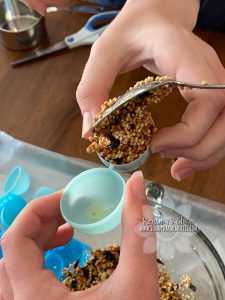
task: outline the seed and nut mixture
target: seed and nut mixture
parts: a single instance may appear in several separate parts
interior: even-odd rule
[[[196,286],[192,284],[191,279],[191,277],[187,274],[184,275],[180,277],[179,283],[174,282],[171,278],[169,271],[166,268],[164,264],[161,259],[157,258],[158,264],[158,277],[159,287],[160,299],[163,300],[192,300],[196,299],[194,293],[192,293],[197,291]]]
[[[99,125],[95,129],[95,136],[88,139],[92,143],[86,148],[87,153],[91,154],[97,152],[107,161],[113,164],[126,164],[135,160],[146,151],[151,142],[153,133],[157,131],[152,118],[150,110],[152,103],[158,103],[172,91],[172,87],[165,86],[155,89],[140,95],[135,98],[135,101],[128,102],[111,114]],[[132,87],[129,90],[137,88],[145,84],[155,81],[161,82],[171,80],[171,78],[166,76],[161,77],[157,76],[156,78],[152,77],[148,77],[144,80],[138,82]],[[103,103],[101,107],[101,111],[95,116],[94,121],[97,121],[107,109],[113,105],[119,99],[115,97]]]
[[[120,254],[120,246],[116,244],[112,244],[104,249],[99,248],[91,251],[91,256],[87,263],[82,267],[78,266],[79,260],[69,266],[69,268],[63,268],[62,274],[66,277],[63,282],[68,289],[72,292],[75,291],[79,291],[87,289],[109,278],[115,269],[118,263]],[[196,292],[196,287],[192,284],[190,276],[186,274],[181,277],[179,283],[176,283],[171,279],[170,274],[166,268],[163,262],[160,258],[157,258],[158,266],[158,276],[160,299],[163,300],[194,300],[195,296],[193,292]]]
[[[86,265],[82,267],[78,266],[79,260],[69,266],[69,268],[64,268],[61,274],[67,277],[63,282],[68,287],[70,291],[75,291],[84,290],[93,286],[107,279],[113,272],[118,264],[120,252],[120,247],[116,244],[110,244],[107,248],[103,249],[98,248],[90,252],[91,256],[89,260],[87,261]]]

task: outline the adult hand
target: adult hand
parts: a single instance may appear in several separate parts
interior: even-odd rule
[[[41,299],[56,300],[74,300],[91,299],[111,300],[115,299],[134,300],[138,299],[142,300],[149,299],[155,300],[159,299],[156,256],[155,253],[145,253],[144,244],[144,238],[137,232],[136,228],[143,218],[143,209],[148,203],[145,195],[144,182],[143,177],[141,172],[136,172],[128,181],[126,185],[126,193],[122,221],[123,233],[119,263],[116,269],[108,280],[87,290],[73,293],[69,292],[65,286],[59,282],[53,273],[44,269],[43,250],[64,244],[72,238],[73,230],[64,221],[60,213],[60,192],[47,196],[45,196],[32,202],[23,210],[3,236],[1,240],[4,260],[0,262],[0,300],[10,300],[14,299],[19,300]]]
[[[196,23],[199,7],[199,0],[183,1],[171,0],[165,5],[163,1],[144,0],[140,1],[128,0],[121,12],[93,46],[80,83],[77,90],[77,99],[83,115],[83,137],[89,136],[88,130],[95,114],[99,111],[101,104],[109,98],[109,92],[117,75],[134,69],[142,65],[154,73],[162,75],[168,75],[179,80],[196,83],[200,83],[204,80],[212,84],[224,83],[225,71],[214,50],[207,44],[191,32]],[[151,146],[153,152],[159,152],[165,157],[181,157],[172,165],[171,173],[174,178],[179,180],[189,175],[194,171],[211,167],[225,156],[225,136],[223,132],[225,125],[225,94],[223,90],[199,90],[186,90],[180,91],[188,104],[180,122],[174,126],[161,129],[153,138]],[[176,107],[173,112],[176,113]]]
[[[46,10],[47,7],[50,6],[58,6],[62,5],[65,1],[61,0],[25,0],[25,2],[33,8],[40,12],[40,13],[44,14]]]

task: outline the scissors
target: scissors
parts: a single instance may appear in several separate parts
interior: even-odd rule
[[[48,13],[52,13],[61,11],[68,12],[77,12],[91,14],[95,14],[106,11],[112,10],[113,9],[109,9],[107,6],[91,5],[73,5],[75,6],[71,6],[51,7],[47,7],[46,12]]]
[[[87,45],[92,45],[98,38],[101,34],[107,27],[110,24],[103,25],[96,29],[95,26],[99,23],[107,20],[114,19],[117,15],[119,11],[109,11],[107,12],[99,13],[89,18],[85,25],[77,32],[71,35],[65,37],[64,40],[44,49],[35,51],[31,54],[11,62],[11,67],[15,67],[25,63],[50,54],[65,49],[72,49],[76,47]]]

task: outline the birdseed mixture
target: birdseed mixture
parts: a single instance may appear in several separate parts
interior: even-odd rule
[[[136,97],[135,101],[128,102],[111,114],[100,124],[95,129],[95,136],[88,139],[92,143],[86,148],[87,153],[91,154],[97,152],[107,161],[112,164],[126,164],[136,160],[139,156],[143,154],[150,145],[153,133],[157,132],[151,115],[150,108],[152,103],[158,103],[172,91],[172,87],[164,86],[140,95]],[[144,80],[138,82],[132,87],[129,90],[137,88],[145,84],[155,81],[161,82],[171,80],[171,78],[166,76],[161,77],[157,76],[156,78],[152,77],[148,77]],[[97,121],[108,108],[110,108],[119,99],[115,97],[103,103],[101,107],[101,111],[95,116],[94,121]]]
[[[66,277],[63,282],[65,285],[71,292],[84,290],[104,281],[112,274],[118,264],[120,252],[120,246],[116,244],[112,244],[104,249],[96,249],[91,252],[91,256],[86,265],[82,267],[78,266],[79,260],[69,266],[69,268],[63,268],[62,274]],[[160,299],[163,300],[194,300],[195,298],[194,292],[196,292],[196,287],[192,284],[190,276],[186,274],[181,277],[178,284],[171,279],[170,274],[166,268],[162,260],[159,258],[157,259],[158,265],[158,276]]]

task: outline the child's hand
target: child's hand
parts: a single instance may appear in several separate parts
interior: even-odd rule
[[[166,5],[161,1],[154,1],[148,0],[136,1],[128,0],[119,14],[93,46],[80,83],[77,92],[77,99],[83,115],[83,136],[86,137],[90,134],[88,130],[96,113],[100,110],[100,105],[109,98],[109,92],[118,74],[133,70],[141,66],[145,67],[154,73],[161,75],[167,75],[179,80],[196,83],[200,83],[205,80],[212,84],[225,84],[225,70],[214,50],[192,32],[197,19],[199,4],[198,0],[185,1],[175,0],[167,1]],[[195,171],[211,167],[225,156],[225,136],[223,130],[225,126],[225,90],[195,90],[186,90],[180,91],[188,104],[180,122],[171,127],[161,129],[153,138],[151,146],[153,152],[159,152],[165,157],[180,158],[172,165],[171,172],[173,177],[179,180],[189,175]],[[176,106],[173,113],[176,114]]]
[[[145,194],[144,181],[141,172],[136,172],[128,181],[126,185],[126,199],[124,205],[122,222],[123,228],[123,232],[120,256],[118,266],[109,279],[87,290],[78,292],[69,292],[65,286],[57,280],[56,276],[50,271],[44,269],[44,262],[43,251],[47,249],[59,246],[69,242],[73,235],[73,230],[63,219],[60,212],[60,202],[61,192],[59,192],[37,199],[26,206],[3,236],[1,241],[3,250],[3,258],[0,263],[0,300],[41,300],[45,299],[52,300],[94,300],[98,299],[103,300],[115,300],[119,299],[128,300],[143,300],[150,299],[155,300],[159,299],[156,255],[154,252],[146,253],[144,246],[145,239],[137,232],[137,226],[143,219],[143,209],[148,203]],[[155,236],[152,234],[152,241],[153,247],[155,242]]]

